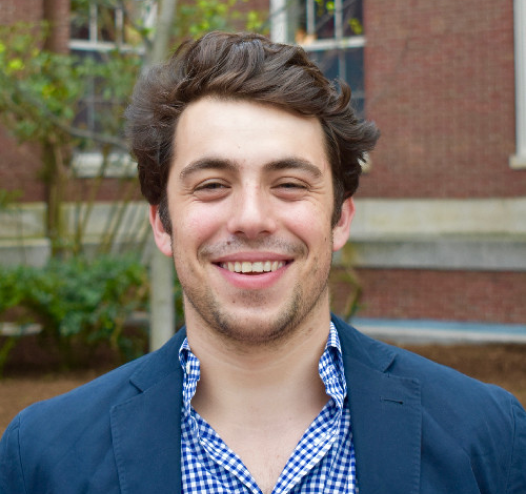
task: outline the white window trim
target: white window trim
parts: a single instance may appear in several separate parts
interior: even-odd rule
[[[511,168],[516,169],[526,169],[526,0],[514,0],[515,69],[516,105],[516,154],[510,157],[509,163]]]
[[[270,36],[272,41],[278,43],[287,43],[288,23],[287,7],[288,1],[286,0],[270,0]]]
[[[288,28],[288,0],[270,0],[270,29],[272,42],[285,43],[290,42],[287,38]],[[337,23],[337,31],[334,38],[330,39],[313,40],[312,42],[299,45],[307,51],[315,51],[328,50],[338,48],[359,48],[365,46],[365,37],[361,36],[343,37],[341,31],[341,23]],[[336,10],[336,16],[341,10],[342,0],[335,0]],[[311,25],[308,29],[309,33],[314,30],[314,26]],[[314,3],[309,1],[308,6]]]
[[[103,155],[99,152],[78,152],[74,154],[72,161],[72,168],[76,178],[92,178],[100,175],[103,165]],[[108,155],[106,167],[104,171],[104,177],[111,178],[118,178],[131,177],[137,175],[137,164],[128,153],[115,152]]]
[[[301,44],[305,51],[315,51],[328,50],[338,48],[359,48],[365,46],[365,36],[355,36],[350,38],[335,39],[329,39],[317,40],[310,43],[305,44]]]

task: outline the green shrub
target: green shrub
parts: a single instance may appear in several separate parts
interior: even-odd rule
[[[0,314],[10,308],[18,308],[20,323],[36,322],[42,325],[41,337],[59,349],[64,365],[73,365],[75,361],[75,347],[92,350],[103,344],[108,344],[119,353],[124,361],[141,355],[146,339],[146,330],[142,336],[123,333],[126,320],[133,311],[146,309],[148,286],[147,269],[133,256],[116,256],[106,255],[93,260],[77,257],[66,260],[52,260],[44,269],[25,266],[14,267],[0,267]]]

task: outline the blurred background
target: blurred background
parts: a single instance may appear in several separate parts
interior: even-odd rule
[[[160,346],[183,321],[180,290],[167,259],[159,259],[151,245],[145,202],[140,196],[133,159],[129,156],[123,134],[123,115],[136,78],[146,67],[167,57],[182,40],[216,29],[258,31],[277,41],[301,44],[330,79],[344,79],[353,89],[353,105],[360,117],[375,121],[382,133],[377,149],[366,158],[360,189],[355,198],[357,211],[348,246],[336,258],[331,280],[333,310],[369,334],[400,343],[502,343],[494,359],[501,375],[520,385],[526,401],[526,354],[517,343],[526,343],[526,4],[525,0],[184,0],[0,0],[0,321],[0,372],[28,371],[46,363],[66,369],[100,362],[109,367]],[[471,367],[488,366],[496,346],[491,347]],[[0,412],[12,400],[0,398]],[[12,396],[20,396],[20,383]]]

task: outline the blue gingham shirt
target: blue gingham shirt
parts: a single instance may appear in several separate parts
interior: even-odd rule
[[[355,458],[343,365],[339,338],[335,326],[331,323],[329,337],[318,367],[320,376],[330,399],[306,431],[288,460],[271,494],[347,493],[357,494]],[[185,338],[179,352],[179,357],[184,373],[183,393],[181,462],[182,468],[182,487],[185,494],[211,492],[215,493],[263,494],[254,479],[237,454],[228,447],[215,431],[190,405],[200,377],[200,364]]]

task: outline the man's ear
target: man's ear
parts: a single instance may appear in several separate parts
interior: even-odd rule
[[[149,219],[153,232],[155,241],[158,248],[163,254],[167,256],[172,257],[173,254],[172,247],[171,235],[165,231],[165,230],[159,215],[159,206],[150,205],[149,214]]]
[[[334,252],[342,248],[349,239],[350,229],[351,224],[355,211],[354,203],[352,197],[347,199],[343,202],[341,215],[339,220],[333,228],[333,250]]]

